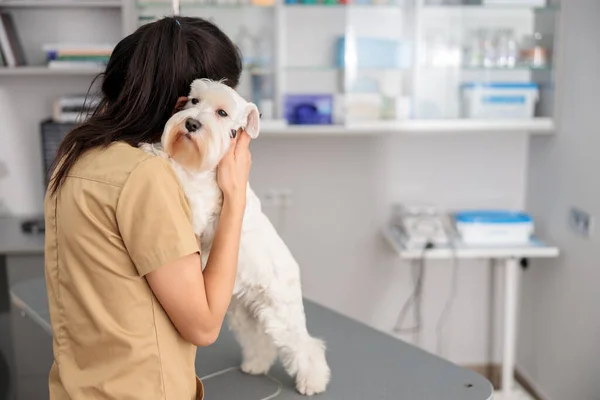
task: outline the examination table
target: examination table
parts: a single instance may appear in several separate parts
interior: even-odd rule
[[[327,356],[332,372],[332,379],[326,392],[312,399],[347,400],[487,400],[492,398],[492,386],[485,378],[469,370],[460,367],[310,301],[305,300],[308,329],[313,335],[324,339],[327,344]],[[20,310],[25,318],[29,318],[47,332],[47,346],[51,346],[51,334],[44,276],[23,279],[13,284],[9,282],[8,265],[15,269],[20,256],[43,255],[43,238],[33,238],[22,233],[19,224],[14,220],[0,219],[0,357],[5,357],[9,366],[15,366],[14,358],[19,357],[14,351],[11,343],[10,310]],[[205,386],[205,400],[277,400],[308,399],[295,392],[293,379],[287,375],[279,363],[275,364],[268,376],[250,376],[239,372],[241,350],[225,323],[218,340],[212,346],[198,349],[196,369]],[[26,400],[17,393],[13,389],[11,399]],[[10,375],[12,380],[18,379],[19,374],[26,373],[18,370]]]

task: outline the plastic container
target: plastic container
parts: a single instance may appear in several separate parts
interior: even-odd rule
[[[285,117],[289,124],[294,125],[326,125],[332,123],[334,106],[333,101],[333,96],[330,94],[289,94],[285,96],[284,108]]]
[[[466,83],[461,86],[462,108],[461,113],[463,118],[482,119],[529,119],[534,117],[535,113],[535,106],[539,99],[539,89],[537,83]]]
[[[408,43],[390,39],[363,37],[359,37],[354,40],[346,40],[346,37],[342,37],[337,40],[336,49],[337,66],[341,68],[411,68],[411,48]],[[349,65],[346,56],[351,45],[356,58],[351,61],[356,63],[356,65]]]
[[[455,214],[455,222],[456,228],[461,237],[463,243],[469,245],[524,245],[530,242],[534,229],[534,224],[532,218],[525,213],[508,211],[466,211]]]

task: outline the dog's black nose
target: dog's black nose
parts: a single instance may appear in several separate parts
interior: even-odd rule
[[[197,120],[192,118],[188,118],[185,122],[185,127],[187,130],[190,133],[198,131],[201,127],[201,123]]]

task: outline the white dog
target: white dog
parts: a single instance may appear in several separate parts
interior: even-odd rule
[[[247,202],[242,229],[238,268],[233,297],[228,314],[228,322],[242,348],[243,358],[241,369],[248,374],[264,374],[268,372],[278,354],[287,372],[295,378],[297,391],[308,396],[325,391],[330,378],[330,371],[325,356],[325,345],[321,340],[311,337],[307,331],[302,297],[299,266],[271,223],[261,210],[260,200],[248,185]],[[168,158],[181,182],[192,209],[194,230],[200,239],[204,267],[210,250],[222,207],[222,193],[217,184],[216,167],[229,148],[230,139],[244,128],[253,139],[259,134],[259,112],[255,105],[247,102],[232,89],[222,83],[206,80],[195,80],[191,86],[191,91],[184,109],[171,117],[165,126],[160,145],[142,144],[141,148],[147,152]]]

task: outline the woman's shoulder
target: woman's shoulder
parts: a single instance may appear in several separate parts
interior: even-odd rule
[[[93,180],[116,186],[123,186],[127,181],[133,172],[140,177],[146,176],[150,179],[159,179],[163,176],[171,174],[169,170],[169,164],[167,160],[156,153],[152,153],[130,145],[123,142],[116,142],[104,148],[94,149],[83,155],[73,168],[69,175],[81,178]]]

